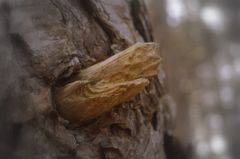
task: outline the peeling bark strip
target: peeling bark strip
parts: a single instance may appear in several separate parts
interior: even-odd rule
[[[57,89],[55,95],[58,106],[58,110],[62,116],[72,122],[77,123],[85,121],[92,119],[109,110],[113,107],[119,104],[124,102],[144,90],[145,86],[149,84],[149,80],[147,78],[157,74],[157,69],[160,62],[160,58],[158,54],[159,48],[156,43],[138,43],[125,50],[103,61],[83,70],[78,74],[76,78],[77,80]]]

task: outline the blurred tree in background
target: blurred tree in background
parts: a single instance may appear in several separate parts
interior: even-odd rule
[[[240,141],[238,135],[239,119],[239,95],[240,55],[239,51],[240,45],[239,40],[240,16],[240,1],[236,0],[176,0],[152,0],[147,2],[154,26],[154,35],[161,45],[169,83],[170,91],[176,101],[178,110],[176,124],[176,129],[175,134],[187,148],[191,144],[195,153],[194,158],[199,159],[238,159],[240,155],[239,147]]]

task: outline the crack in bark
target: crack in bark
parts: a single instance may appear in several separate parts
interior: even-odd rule
[[[111,41],[112,45],[117,43],[119,51],[120,50],[122,50],[126,48],[130,45],[120,34],[108,21],[109,20],[109,16],[106,12],[103,6],[99,0],[93,2],[92,0],[82,0],[81,2],[83,6],[85,6],[84,8],[88,14],[92,16],[96,21],[99,25],[105,32],[108,36],[110,41]]]
[[[147,10],[144,4],[142,3],[145,3],[141,0],[132,0],[130,1],[131,13],[134,24],[135,27],[144,39],[144,41],[149,42],[149,41],[153,41],[152,31],[151,26],[149,23],[149,18],[147,12]]]

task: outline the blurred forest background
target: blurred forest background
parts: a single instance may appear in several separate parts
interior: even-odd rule
[[[170,91],[176,101],[178,110],[176,122],[176,129],[175,133],[183,144],[186,149],[193,149],[193,159],[239,159],[240,155],[240,140],[239,136],[240,117],[239,113],[240,109],[239,105],[240,101],[240,79],[240,38],[239,34],[240,22],[240,0],[145,0],[147,4],[153,26],[153,31],[155,36],[155,40],[159,42],[161,46],[162,55],[164,59],[164,63],[168,78]]]

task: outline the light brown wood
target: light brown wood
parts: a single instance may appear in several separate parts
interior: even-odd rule
[[[92,119],[108,111],[115,106],[124,102],[135,96],[140,92],[144,90],[145,86],[149,84],[148,78],[157,74],[158,66],[160,62],[159,47],[157,43],[138,43],[125,50],[103,61],[81,71],[77,76],[74,81],[60,88],[57,88],[55,92],[55,97],[57,104],[57,108],[60,114],[66,119],[74,123],[78,123]]]

